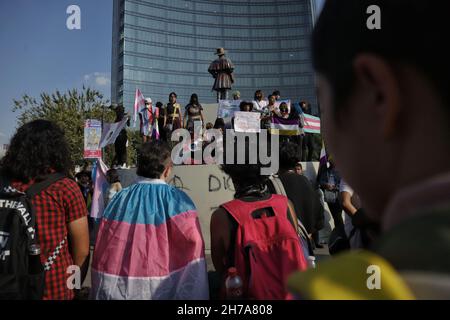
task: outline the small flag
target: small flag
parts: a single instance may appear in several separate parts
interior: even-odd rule
[[[103,128],[102,137],[100,143],[100,148],[103,148],[110,144],[113,144],[116,140],[121,131],[124,129],[127,123],[128,119],[126,116],[122,121],[114,123],[104,123]]]
[[[93,177],[94,190],[92,200],[90,215],[93,218],[102,218],[104,209],[105,209],[104,201],[107,190],[110,184],[107,182],[106,175],[108,168],[101,159],[98,159],[95,165],[92,173]]]
[[[136,126],[138,115],[141,109],[145,107],[145,99],[140,90],[138,88],[136,91],[134,109],[134,125],[132,126],[136,127]]]
[[[307,114],[303,114],[305,123],[304,128],[303,128],[306,133],[310,133],[319,134],[321,133],[321,127],[320,118]]]
[[[277,116],[273,116],[271,121],[270,128],[270,133],[276,135],[292,136],[296,136],[300,134],[299,129],[299,124],[298,119],[285,119]]]
[[[325,147],[324,143],[322,143],[322,147],[319,160],[320,166],[326,166],[326,165],[328,161]]]

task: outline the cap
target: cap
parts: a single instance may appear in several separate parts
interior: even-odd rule
[[[152,99],[150,98],[146,98],[145,101],[146,104],[151,104],[152,103]]]

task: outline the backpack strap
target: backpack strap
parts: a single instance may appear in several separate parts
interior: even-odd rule
[[[47,176],[45,180],[35,184],[29,187],[26,191],[26,195],[31,201],[32,198],[48,188],[56,182],[66,177],[66,176],[60,173],[55,173]],[[64,239],[57,245],[55,249],[48,257],[44,265],[44,270],[49,271],[59,255],[61,250],[66,242],[68,237],[64,237]],[[35,229],[37,232],[37,223]],[[34,216],[34,212],[32,209],[32,213]]]
[[[275,190],[276,194],[287,196],[287,194],[281,180],[278,175],[273,175],[269,178]]]
[[[53,173],[55,174],[50,174],[44,181],[34,184],[27,189],[26,194],[30,199],[31,199],[38,194],[49,187],[56,182],[66,177],[64,175],[60,173]]]

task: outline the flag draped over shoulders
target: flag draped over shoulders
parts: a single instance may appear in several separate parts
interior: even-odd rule
[[[92,299],[127,299],[138,300],[161,299],[165,300],[180,299],[208,299],[208,283],[203,239],[196,209],[190,198],[181,191],[156,179],[156,183],[139,183],[126,188],[116,195],[106,209],[100,228],[94,253],[92,269]]]

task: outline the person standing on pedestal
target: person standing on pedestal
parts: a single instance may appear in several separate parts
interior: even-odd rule
[[[214,85],[212,89],[217,92],[217,103],[220,100],[228,100],[228,91],[231,90],[232,86],[234,83],[234,77],[233,75],[234,67],[233,63],[229,59],[225,57],[225,48],[218,48],[215,54],[219,56],[219,58],[212,62],[208,70],[209,73],[213,76],[215,80]]]

